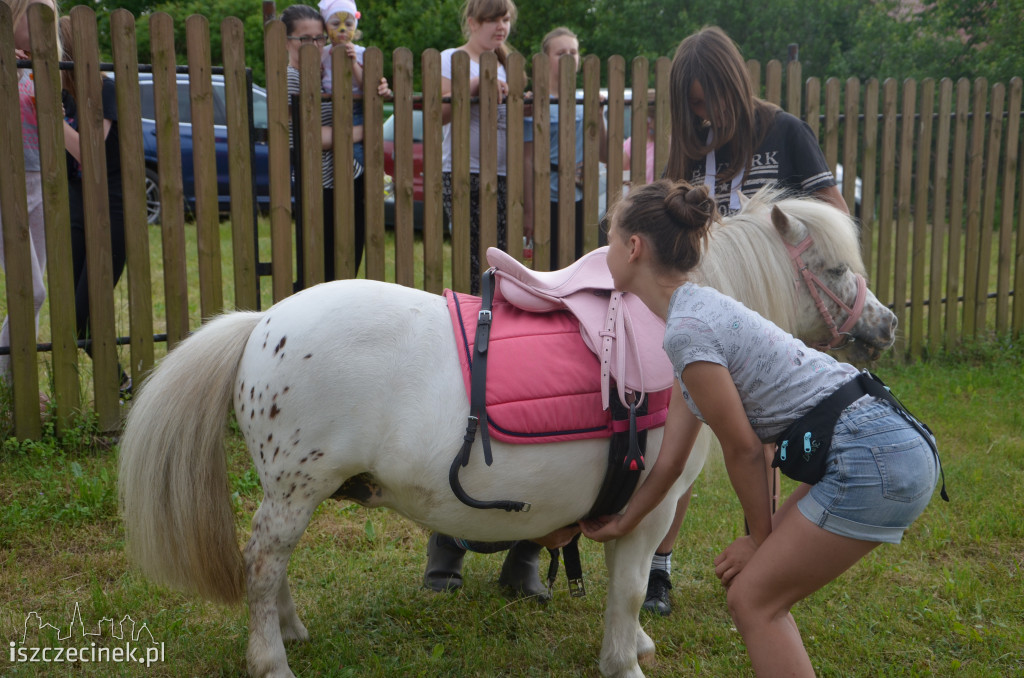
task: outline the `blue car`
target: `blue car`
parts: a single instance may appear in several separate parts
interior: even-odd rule
[[[147,217],[150,224],[159,224],[161,211],[159,188],[156,129],[152,73],[139,73],[141,100],[144,153],[146,166],[146,182]],[[222,75],[212,75],[214,129],[217,172],[218,200],[221,212],[227,212],[230,207],[230,188],[228,170],[227,126],[224,79]],[[257,204],[265,208],[269,203],[268,148],[266,141],[266,130],[268,123],[266,90],[254,85],[252,89],[253,105],[253,124],[256,129],[253,163]],[[187,210],[194,211],[195,199],[193,168],[191,109],[189,94],[189,74],[177,73],[177,92],[184,196]]]

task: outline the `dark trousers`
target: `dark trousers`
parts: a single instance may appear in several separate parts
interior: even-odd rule
[[[71,237],[76,318],[77,340],[85,340],[90,336],[90,314],[86,257],[87,241],[85,231],[82,187],[79,182],[71,181],[68,186],[69,192]],[[110,199],[110,228],[113,281],[115,288],[125,268],[126,256],[123,205],[119,199]],[[85,345],[85,352],[92,358],[91,341]]]

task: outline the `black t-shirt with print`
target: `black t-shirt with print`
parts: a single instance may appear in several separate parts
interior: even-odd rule
[[[750,167],[743,177],[741,189],[744,195],[751,196],[767,184],[772,183],[802,195],[809,195],[823,188],[835,186],[836,182],[815,136],[807,124],[789,113],[779,111],[765,137],[755,153]],[[731,213],[730,204],[731,180],[717,180],[715,190],[715,196],[719,211],[723,216]],[[722,176],[729,167],[730,160],[727,147],[715,151],[716,176]],[[703,185],[705,175],[705,163],[698,161],[690,181],[695,185]]]

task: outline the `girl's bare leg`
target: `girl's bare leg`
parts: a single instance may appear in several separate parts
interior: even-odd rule
[[[727,596],[730,613],[745,642],[756,676],[814,676],[813,669],[790,611],[793,605],[833,580],[872,550],[879,543],[858,540],[833,534],[812,523],[797,510],[789,510],[744,568],[731,582]]]

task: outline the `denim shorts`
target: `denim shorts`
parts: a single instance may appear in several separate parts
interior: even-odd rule
[[[890,403],[870,396],[864,396],[844,410],[837,422],[823,477],[797,505],[803,515],[817,525],[835,534],[867,541],[899,543],[905,530],[919,516],[930,501],[938,479],[938,460],[922,434],[900,415]]]

